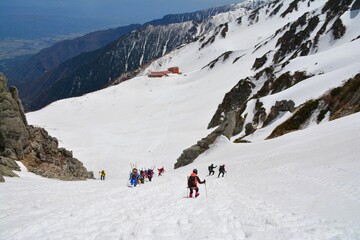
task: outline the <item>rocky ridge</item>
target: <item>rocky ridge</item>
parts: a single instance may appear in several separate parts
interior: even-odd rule
[[[41,176],[51,178],[55,178],[63,180],[83,180],[93,178],[93,173],[86,170],[86,169],[80,161],[73,157],[72,152],[58,146],[58,140],[47,133],[45,129],[28,125],[17,89],[15,87],[7,88],[7,80],[4,75],[0,74],[0,182],[5,181],[4,176],[11,177],[18,176],[12,170],[21,171],[17,161],[21,162],[26,166],[29,171]]]
[[[359,97],[358,75],[348,80],[344,86],[334,89],[329,93],[325,93],[321,98],[298,104],[290,99],[279,99],[270,110],[263,107],[262,98],[271,95],[284,91],[301,82],[314,76],[314,73],[299,70],[280,74],[293,59],[318,52],[320,39],[328,38],[332,39],[331,45],[345,36],[347,30],[341,19],[346,12],[351,11],[351,17],[359,4],[359,0],[347,1],[333,0],[327,2],[319,8],[306,12],[294,21],[289,22],[279,29],[271,36],[255,45],[252,55],[256,56],[257,52],[265,46],[274,45],[273,49],[255,58],[252,68],[254,75],[240,80],[225,96],[208,125],[208,129],[217,127],[215,131],[183,152],[175,164],[175,168],[186,165],[194,161],[197,157],[208,149],[218,136],[223,135],[230,139],[236,135],[235,143],[249,142],[245,138],[258,130],[266,127],[288,111],[291,117],[282,124],[275,128],[268,138],[274,138],[290,132],[306,128],[310,120],[317,117],[317,124],[325,118],[331,120],[351,114],[359,111],[360,102]],[[255,25],[262,18],[284,18],[300,9],[312,6],[314,1],[296,0],[290,1],[274,1],[259,8],[236,20],[238,25]],[[212,45],[216,36],[208,36],[204,39]],[[216,59],[211,63],[211,68],[215,68]],[[225,131],[224,126],[235,126]],[[247,112],[252,112],[251,117],[247,116]],[[239,59],[237,57],[233,63]],[[209,143],[204,146],[204,142]]]

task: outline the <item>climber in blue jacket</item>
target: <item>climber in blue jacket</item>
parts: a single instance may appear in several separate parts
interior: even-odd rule
[[[140,176],[136,168],[134,168],[130,174],[130,179],[129,177],[130,183],[131,185],[135,187],[136,187],[137,184],[140,180]]]

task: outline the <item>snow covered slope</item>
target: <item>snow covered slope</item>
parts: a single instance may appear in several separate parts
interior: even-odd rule
[[[245,81],[249,80],[252,84],[251,93],[243,103],[246,108],[242,109],[240,102],[234,105],[235,101],[222,103],[230,105],[224,109],[219,108],[209,126],[213,127],[219,125],[223,121],[219,117],[221,112],[222,119],[229,111],[236,111],[240,118],[244,121],[243,125],[254,123],[254,116],[258,110],[254,107],[257,100],[262,106],[265,116],[269,116],[272,107],[277,101],[286,100],[293,100],[297,108],[310,99],[317,99],[328,91],[343,84],[347,80],[360,72],[359,51],[360,47],[359,34],[360,17],[354,13],[360,10],[349,10],[355,1],[347,1],[346,5],[340,1],[289,1],[276,1],[252,12],[249,16],[240,17],[235,21],[221,25],[216,29],[196,42],[188,45],[184,48],[173,52],[167,56],[153,62],[147,69],[159,69],[175,65],[180,66],[186,74],[196,72],[195,78],[217,79],[225,84],[218,92],[228,88],[228,83],[241,80]],[[286,114],[275,119],[276,123],[265,127],[261,122],[254,127],[261,130],[245,139],[253,141],[262,140],[269,136],[274,128],[293,115]],[[335,33],[340,27],[334,25],[339,20],[344,29],[341,36]],[[293,80],[298,72],[304,75],[300,80]],[[237,137],[245,135],[245,129],[239,132]],[[286,81],[292,82],[286,85]],[[239,88],[235,86],[232,90]]]
[[[324,121],[320,124],[270,140],[263,141],[273,131],[259,125],[255,134],[247,136],[251,144],[233,144],[233,140],[244,132],[234,136],[230,141],[222,136],[191,165],[173,171],[173,165],[183,150],[211,132],[207,127],[223,98],[240,80],[248,77],[255,86],[250,90],[253,97],[268,81],[263,73],[257,80],[255,74],[273,65],[275,79],[284,73],[305,70],[311,76],[276,93],[273,88],[259,97],[267,114],[277,100],[293,100],[298,108],[307,100],[317,98],[359,72],[359,39],[353,41],[359,34],[359,16],[353,17],[348,10],[342,17],[347,30],[343,37],[335,41],[330,30],[319,36],[318,46],[305,53],[290,59],[297,50],[283,49],[277,42],[306,11],[306,21],[317,15],[320,19],[326,16],[321,13],[326,1],[285,1],[276,2],[256,11],[250,15],[219,26],[208,34],[152,63],[140,76],[112,87],[80,97],[58,101],[40,111],[27,114],[29,123],[44,127],[53,135],[60,139],[60,144],[72,150],[87,168],[96,172],[105,169],[108,173],[106,181],[91,181],[71,183],[37,178],[23,171],[21,179],[6,179],[7,183],[0,188],[0,229],[0,239],[175,239],[360,239],[360,190],[359,163],[360,113],[332,121]],[[211,164],[226,164],[228,174],[223,178],[207,177],[207,188],[200,186],[201,196],[196,199],[186,199],[186,177],[196,167],[202,180],[207,173],[207,166]],[[164,166],[167,171],[163,177],[156,177],[153,182],[130,190],[126,185],[131,162],[139,167]],[[150,70],[162,70],[175,65],[179,66],[182,74],[159,78],[147,78],[146,73]],[[246,109],[241,113],[246,122],[251,122],[256,104],[255,100],[246,101]],[[286,111],[267,127],[274,128],[294,114]],[[254,61],[267,53],[267,61],[259,68],[253,69]],[[308,25],[299,24],[292,36]],[[314,41],[318,31],[304,40]],[[280,48],[286,52],[273,59]],[[295,2],[298,10],[288,10]],[[270,16],[281,4],[280,11]],[[33,225],[18,224],[32,221]],[[288,11],[284,17],[279,16]]]
[[[358,147],[360,127],[360,113],[327,123],[315,128],[289,134],[279,138],[258,143],[237,145],[229,142],[226,138],[221,138],[201,160],[192,165],[175,170],[170,170],[162,177],[156,177],[152,182],[136,188],[126,188],[126,174],[113,168],[107,168],[109,175],[107,181],[65,182],[43,179],[22,171],[20,179],[7,179],[0,189],[0,239],[176,239],[324,239],[360,239],[360,191],[358,187],[360,183],[358,158],[360,151]],[[227,172],[225,178],[206,177],[207,185],[200,185],[200,198],[187,200],[186,177],[195,166],[199,169],[200,179],[204,179],[209,163],[221,164],[226,162]],[[125,159],[120,150],[116,152]],[[84,134],[83,141],[88,141]],[[137,147],[139,153],[143,148]]]

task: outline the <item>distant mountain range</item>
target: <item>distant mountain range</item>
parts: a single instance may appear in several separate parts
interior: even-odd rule
[[[56,100],[79,95],[93,91],[99,90],[121,75],[153,60],[181,45],[189,42],[214,25],[206,20],[218,14],[240,9],[245,11],[251,7],[239,4],[233,4],[190,13],[168,15],[160,19],[148,22],[143,25],[131,25],[92,33],[74,39],[60,42],[49,48],[43,50],[26,61],[6,72],[10,83],[16,85],[20,90],[22,99],[26,110],[37,110]]]
[[[16,66],[7,72],[7,74],[10,80],[17,85],[22,82],[27,84],[32,81],[38,78],[63,62],[84,52],[89,52],[104,46],[115,39],[140,27],[142,25],[136,24],[126,26],[113,29],[103,30],[90,33],[74,39],[61,41],[48,48],[42,50],[24,62]]]

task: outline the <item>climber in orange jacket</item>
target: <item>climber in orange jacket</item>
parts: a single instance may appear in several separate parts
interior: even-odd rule
[[[205,178],[202,182],[197,175],[197,169],[194,169],[192,173],[188,179],[188,188],[190,188],[190,192],[189,197],[192,198],[193,191],[194,189],[196,191],[195,196],[196,197],[200,196],[199,195],[199,188],[197,187],[197,183],[202,184],[204,184],[206,182]]]

